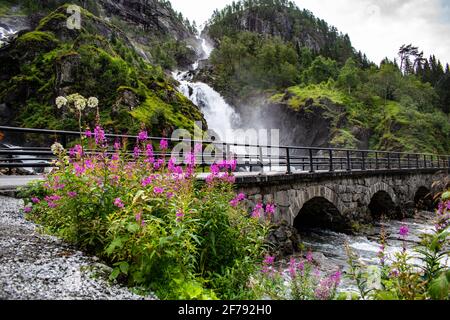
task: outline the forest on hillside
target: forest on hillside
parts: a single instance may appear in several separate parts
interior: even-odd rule
[[[350,123],[359,125],[373,132],[371,147],[384,149],[445,152],[450,150],[449,138],[450,134],[449,116],[450,108],[450,75],[449,64],[445,65],[433,55],[425,57],[423,52],[411,44],[401,46],[393,58],[386,58],[378,64],[369,61],[366,56],[352,47],[349,37],[338,32],[336,28],[317,18],[309,11],[299,9],[293,2],[282,0],[244,0],[232,4],[214,13],[207,27],[208,34],[218,46],[212,54],[211,59],[214,86],[229,99],[238,104],[244,104],[256,95],[269,96],[273,101],[283,103],[295,109],[301,108],[306,100],[313,98],[328,98],[334,102],[345,105]],[[342,134],[337,137],[338,145],[355,146],[355,138],[351,136],[349,128],[340,128]]]

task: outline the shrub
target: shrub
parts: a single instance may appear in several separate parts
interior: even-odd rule
[[[146,132],[141,132],[133,152],[127,152],[128,142],[116,140],[114,147],[108,146],[103,130],[97,126],[94,131],[84,133],[81,144],[67,151],[56,143],[52,149],[58,156],[55,170],[48,174],[41,188],[35,188],[27,194],[29,203],[25,208],[29,218],[42,225],[49,231],[109,261],[114,267],[111,278],[127,280],[129,285],[143,287],[155,291],[161,299],[205,299],[250,297],[251,293],[247,287],[248,279],[255,271],[265,252],[264,241],[269,224],[250,216],[242,206],[243,195],[235,196],[233,189],[234,178],[231,172],[235,165],[234,161],[226,161],[212,166],[212,172],[205,183],[198,182],[195,176],[195,162],[198,154],[190,153],[183,162],[173,158],[167,161],[167,140],[162,140],[158,147],[148,140]]]

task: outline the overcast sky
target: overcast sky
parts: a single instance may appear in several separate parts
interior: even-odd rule
[[[434,54],[445,63],[450,61],[450,0],[294,0],[299,7],[309,9],[318,17],[337,27],[339,31],[349,34],[355,48],[364,52],[373,62],[378,63],[385,57],[394,58],[400,45],[412,43],[422,49],[426,56]],[[215,8],[222,8],[233,0],[170,0],[177,11],[181,11],[184,15],[200,24],[208,20]]]

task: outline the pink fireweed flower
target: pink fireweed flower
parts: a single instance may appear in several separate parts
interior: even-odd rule
[[[185,164],[191,167],[195,166],[196,162],[196,158],[194,154],[194,153],[189,152],[186,156],[185,159]]]
[[[117,161],[121,158],[120,157],[118,153],[114,153],[111,157],[111,160],[113,161]]]
[[[331,293],[334,287],[334,285],[330,278],[325,278],[320,281],[318,287],[315,289],[314,294],[315,298],[319,300],[327,300],[331,298]]]
[[[87,169],[91,169],[90,170],[95,168],[95,166],[93,162],[89,159],[86,159],[84,163],[85,164],[85,168]]]
[[[233,159],[234,160],[230,160],[228,163],[230,167],[231,171],[235,171],[237,166],[237,160]]]
[[[95,130],[94,128],[94,132],[95,140],[97,145],[104,145],[104,144],[106,141],[105,133],[103,129],[99,126],[96,126]]]
[[[116,198],[114,201],[114,205],[119,208],[124,208],[125,205],[124,204],[120,198]]]
[[[154,163],[154,167],[157,171],[158,170],[163,166],[165,162],[164,159],[159,159]]]
[[[263,206],[261,203],[258,203],[255,207],[252,212],[252,217],[255,218],[260,218],[262,216]]]
[[[164,151],[168,149],[168,141],[166,139],[162,139],[160,142],[160,150],[163,150]]]
[[[71,198],[75,198],[77,196],[77,192],[76,192],[71,191],[67,193],[68,197]]]
[[[174,194],[172,192],[168,192],[166,195],[168,199],[169,199],[173,198]]]
[[[140,133],[139,131],[138,137],[138,141],[144,141],[148,139],[148,135],[147,131],[141,131]]]
[[[145,187],[151,184],[152,184],[154,178],[153,176],[149,176],[149,177],[144,178],[141,183],[142,186]]]
[[[233,207],[237,207],[239,203],[240,202],[244,200],[246,196],[244,195],[246,194],[241,193],[237,195],[234,199],[230,201],[230,205]]]
[[[83,149],[81,145],[76,145],[75,147],[70,149],[69,152],[69,156],[73,158],[76,157],[81,157],[83,154]]]
[[[34,204],[36,204],[40,203],[40,199],[36,197],[32,197],[31,200]]]
[[[178,222],[179,222],[183,219],[185,215],[183,211],[180,208],[179,211],[178,209],[176,213],[177,221]]]
[[[401,227],[399,231],[399,233],[402,238],[406,238],[408,236],[409,232],[409,228],[405,225]]]
[[[121,149],[121,145],[119,141],[116,141],[114,144],[114,149],[116,150],[120,150]]]
[[[140,212],[135,215],[135,219],[137,223],[141,223],[142,219],[142,212]]]
[[[26,213],[30,213],[32,211],[32,207],[31,206],[28,206],[24,207],[24,212]]]
[[[86,136],[84,137],[91,138],[93,134],[90,130],[86,130],[84,134]]]
[[[266,204],[266,207],[265,212],[270,215],[273,215],[275,212],[275,204]]]
[[[289,273],[292,279],[294,279],[296,277],[297,273],[296,260],[293,258],[291,258],[289,264]]]
[[[150,163],[154,163],[155,161],[154,156],[154,152],[152,144],[147,144],[146,149],[146,153],[147,159],[144,161]]]
[[[74,166],[76,176],[80,176],[84,174],[86,169],[85,168],[85,167],[78,165],[80,164],[75,163]]]
[[[49,202],[47,203],[49,208],[56,208],[57,206],[57,204],[51,201],[47,201]]]
[[[444,213],[444,204],[443,202],[439,202],[438,207],[438,209],[437,213],[441,215],[442,214]]]
[[[220,171],[220,169],[218,165],[216,164],[212,164],[210,167],[210,172],[214,175],[218,175]]]
[[[140,156],[140,152],[141,152],[140,148],[137,146],[135,146],[133,152],[134,157],[137,158]]]
[[[197,154],[202,152],[203,151],[203,147],[202,144],[198,143],[197,142],[194,146],[194,154]]]
[[[399,275],[399,274],[398,270],[395,269],[391,271],[389,275],[391,277],[398,277]]]
[[[342,275],[341,271],[339,269],[338,271],[331,275],[330,278],[330,279],[333,283],[336,288],[340,283]]]
[[[183,169],[179,166],[176,165],[176,159],[177,158],[173,157],[169,160],[168,164],[168,168],[171,173],[180,175],[183,174]]]
[[[311,251],[308,251],[308,252],[306,256],[307,261],[310,263],[313,261],[313,255]]]
[[[273,265],[274,261],[275,261],[275,257],[273,256],[266,255],[265,259],[263,260],[263,264],[272,265]]]
[[[164,191],[164,189],[159,187],[155,187],[153,190],[154,193],[157,194],[162,194]]]
[[[50,202],[55,202],[61,200],[61,196],[57,195],[52,195],[50,196],[46,196],[44,199],[45,201]]]

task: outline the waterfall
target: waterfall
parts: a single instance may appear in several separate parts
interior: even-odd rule
[[[5,40],[15,33],[15,31],[11,29],[5,29],[5,28],[0,26],[0,48],[5,42]]]
[[[192,81],[192,72],[198,69],[200,61],[208,59],[213,49],[213,47],[207,43],[206,39],[198,38],[201,42],[202,53],[201,58],[192,65],[191,70],[180,72],[178,71],[173,73],[174,78],[180,82],[179,91],[197,105],[203,113],[209,128],[210,129],[217,133],[221,140],[225,141],[227,136],[232,135],[232,130],[239,121],[239,116],[235,111],[225,100],[221,95],[206,83]]]

